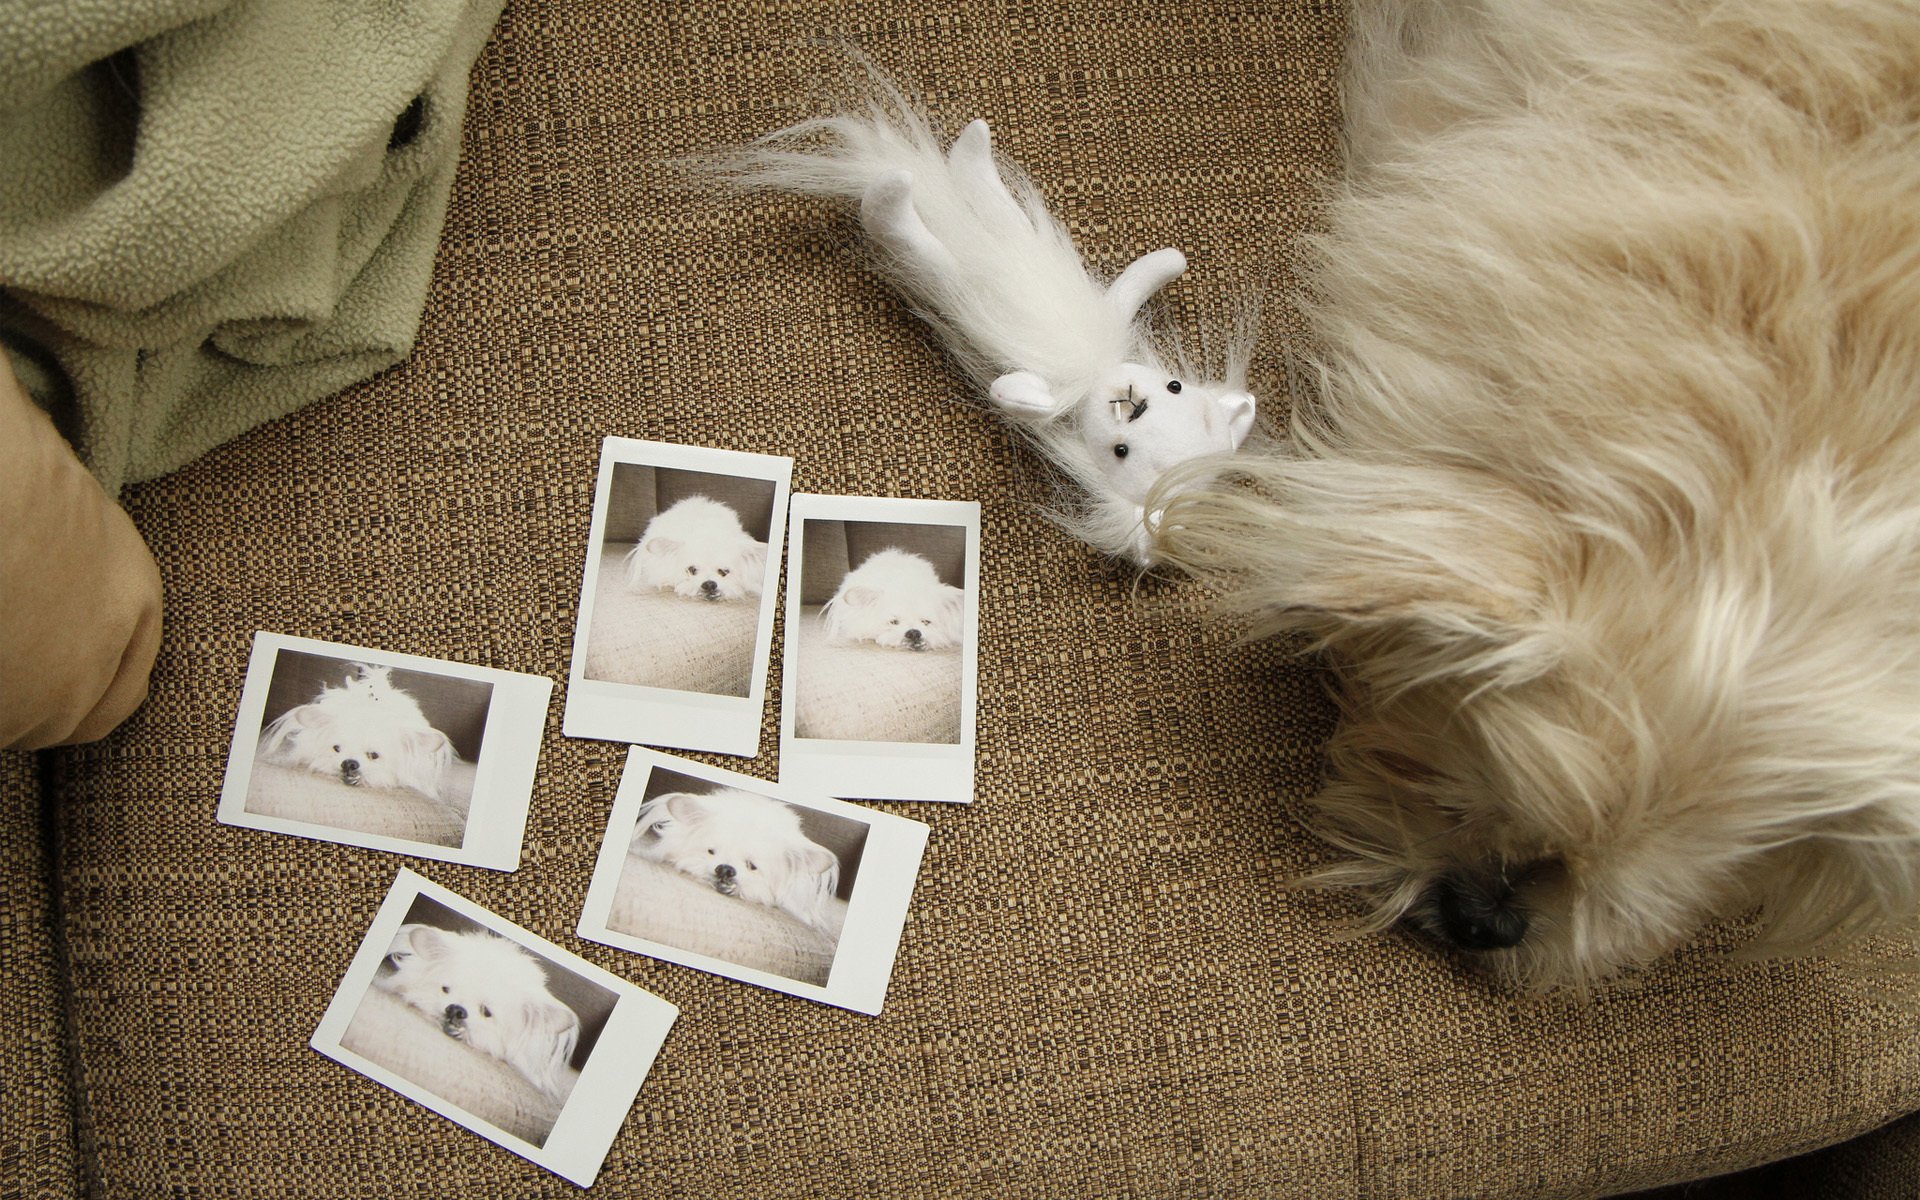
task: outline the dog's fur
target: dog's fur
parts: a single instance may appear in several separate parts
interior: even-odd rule
[[[706,794],[670,793],[656,797],[642,808],[630,844],[630,852],[649,860],[664,863],[723,894],[783,911],[814,928],[830,932],[829,905],[840,885],[839,857],[806,836],[798,812],[783,802],[736,789],[722,788]]]
[[[653,517],[624,561],[627,585],[634,590],[669,589],[684,598],[718,602],[758,598],[762,593],[767,560],[767,545],[749,536],[732,507],[704,496],[688,496]]]
[[[920,651],[957,646],[962,638],[965,590],[941,582],[931,562],[919,555],[890,547],[870,555],[846,575],[821,613],[830,639],[845,641],[871,641],[883,647]]]
[[[449,737],[431,724],[414,697],[391,681],[391,668],[356,662],[341,685],[326,685],[312,701],[285,712],[264,728],[258,754],[265,761],[292,765],[349,786],[409,789],[435,801],[441,799],[447,772],[459,757]]]
[[[1159,552],[1222,588],[1258,632],[1306,634],[1343,674],[1345,714],[1318,809],[1328,838],[1355,857],[1321,878],[1364,888],[1379,926],[1412,917],[1527,985],[1582,985],[1666,953],[1712,918],[1758,909],[1763,952],[1833,947],[1867,931],[1911,928],[1920,902],[1920,7],[1904,0],[1484,0],[1478,3],[1363,3],[1356,12],[1347,101],[1351,162],[1309,252],[1317,395],[1295,415],[1293,453],[1245,462],[1249,486],[1168,496]]]
[[[393,969],[375,977],[377,983],[438,1023],[441,1033],[508,1064],[548,1097],[563,1102],[576,1077],[570,1066],[582,1028],[576,1012],[549,992],[545,972],[533,956],[513,942],[483,930],[454,932],[423,924],[402,925],[386,956]]]

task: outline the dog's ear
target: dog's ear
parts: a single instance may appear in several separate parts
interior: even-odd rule
[[[1154,546],[1164,559],[1215,586],[1249,619],[1255,637],[1302,631],[1333,649],[1349,648],[1379,687],[1407,686],[1451,675],[1511,684],[1537,677],[1559,662],[1567,646],[1564,634],[1545,614],[1547,564],[1574,560],[1567,537],[1538,502],[1453,470],[1255,456],[1235,461],[1251,488],[1232,483],[1168,495],[1157,487],[1148,504],[1165,503]]]
[[[964,615],[965,595],[964,589],[947,585],[942,585],[941,608],[944,617],[958,624]]]
[[[417,922],[400,925],[384,957],[397,967],[424,951],[424,944],[428,939],[422,937],[423,934],[437,935],[438,931],[429,926]],[[435,938],[431,943],[438,949],[442,945]]]
[[[880,589],[863,585],[857,585],[841,593],[840,602],[848,607],[857,608],[870,607],[882,597]]]
[[[317,704],[304,704],[289,710],[269,724],[264,730],[259,749],[260,756],[272,761],[284,758],[294,752],[296,742],[301,734],[308,732],[323,732],[331,726],[333,718],[327,709]]]
[[[513,1066],[551,1098],[561,1099],[566,1074],[577,1046],[581,1028],[579,1017],[572,1008],[542,991],[517,1008],[509,1032],[506,1057]]]
[[[402,784],[432,799],[439,799],[444,775],[458,756],[450,739],[441,730],[430,728],[409,731],[402,740],[407,753],[398,774]]]
[[[649,554],[658,555],[671,554],[681,549],[683,543],[678,539],[663,535],[656,535],[645,540],[642,544],[644,551]]]
[[[825,930],[827,926],[827,909],[839,886],[840,866],[838,857],[824,847],[809,840],[787,851],[785,867],[775,892],[778,905],[814,928]]]
[[[687,793],[671,793],[656,799],[655,804],[663,804],[666,812],[671,819],[682,823],[692,823],[697,821],[705,814],[705,803],[703,797]]]
[[[768,554],[768,547],[766,543],[749,539],[743,549],[741,559],[742,569],[755,579],[765,571]]]

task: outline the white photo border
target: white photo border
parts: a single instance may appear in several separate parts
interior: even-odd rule
[[[220,823],[504,871],[517,870],[546,721],[555,683],[546,677],[265,631],[256,631],[237,714],[217,815]],[[293,651],[487,683],[492,689],[462,844],[454,847],[248,812],[246,805],[273,676],[282,651]]]
[[[583,1187],[590,1187],[680,1011],[673,1005],[404,867],[397,876],[309,1042],[311,1048],[491,1141]],[[537,1147],[441,1098],[426,1089],[342,1046],[342,1040],[414,901],[423,895],[610,991],[619,997],[545,1144]]]
[[[610,436],[602,441],[591,524],[584,552],[581,596],[574,636],[562,732],[568,737],[646,744],[756,758],[764,711],[793,461],[788,457]],[[590,679],[585,675],[588,636],[599,586],[599,561],[615,467],[624,464],[679,469],[771,481],[775,487],[767,560],[767,578],[763,586],[748,694],[742,698]]]
[[[881,1013],[930,829],[921,822],[823,796],[808,796],[786,786],[637,746],[629,750],[577,930],[581,938],[870,1016]],[[863,824],[869,831],[827,984],[816,985],[615,931],[607,925],[650,776],[656,767]]]
[[[974,799],[977,719],[981,514],[979,502],[798,493],[791,497],[787,586],[779,770],[781,784],[847,799],[927,801],[968,804]],[[957,745],[802,738],[795,736],[796,669],[805,669],[797,660],[802,603],[804,521],[821,520],[955,526],[965,530],[966,601],[962,645],[961,731]]]

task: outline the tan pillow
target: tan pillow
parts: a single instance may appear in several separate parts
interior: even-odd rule
[[[129,517],[104,491],[14,377],[4,353],[0,351],[0,747],[26,749],[99,739],[128,717],[145,698],[160,638],[162,599],[158,567]]]

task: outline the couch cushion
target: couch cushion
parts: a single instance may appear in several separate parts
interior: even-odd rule
[[[99,1194],[574,1196],[574,1188],[314,1054],[307,1040],[401,858],[215,824],[215,803],[252,630],[271,629],[566,677],[600,437],[612,433],[795,456],[794,490],[976,499],[983,504],[978,802],[969,808],[885,804],[935,827],[883,1016],[867,1018],[580,941],[573,932],[621,765],[621,746],[559,738],[556,697],[519,870],[510,874],[410,860],[408,865],[677,1003],[683,1012],[597,1184],[607,1194],[727,1196],[1586,1196],[1722,1171],[1832,1141],[1920,1105],[1917,1023],[1835,965],[1733,963],[1725,930],[1590,1003],[1504,996],[1451,960],[1398,936],[1345,937],[1346,901],[1284,886],[1330,853],[1299,828],[1333,715],[1314,664],[1201,619],[1206,599],[1183,585],[1135,582],[1052,527],[1046,474],[970,396],[909,314],[859,269],[845,215],[797,201],[703,196],[681,188],[666,158],[739,141],[818,111],[835,52],[812,40],[823,30],[850,35],[958,123],[983,114],[1103,268],[1178,243],[1194,265],[1165,301],[1189,330],[1231,322],[1246,286],[1286,287],[1278,268],[1335,159],[1339,19],[1322,3],[962,6],[917,0],[867,10],[810,0],[794,5],[513,5],[475,72],[465,152],[418,353],[396,371],[256,433],[129,497],[166,573],[170,617],[151,702],[119,737],[54,759],[84,1139]],[[1256,389],[1281,410],[1287,312],[1268,305]],[[715,761],[771,778],[777,726],[769,705],[758,759]]]

